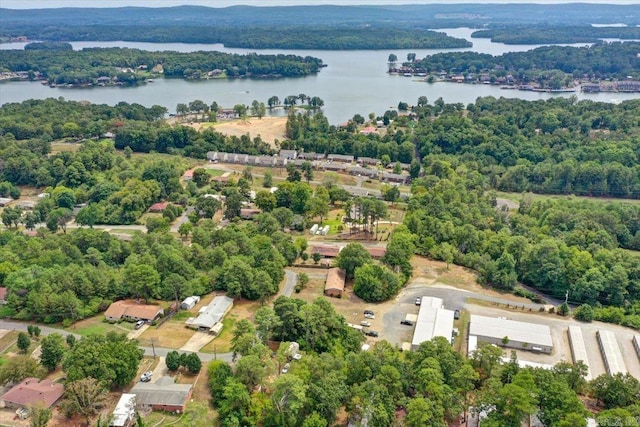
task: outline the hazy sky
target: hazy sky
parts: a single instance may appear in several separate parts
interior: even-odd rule
[[[235,5],[270,6],[309,5],[335,4],[340,5],[355,5],[416,4],[478,3],[534,3],[545,4],[581,2],[596,3],[632,5],[638,4],[638,0],[580,0],[576,1],[558,0],[436,0],[432,1],[426,0],[0,0],[0,7],[14,9],[70,7],[112,7],[135,6],[160,7],[174,6],[187,4],[194,5],[202,5],[212,7],[225,7]]]

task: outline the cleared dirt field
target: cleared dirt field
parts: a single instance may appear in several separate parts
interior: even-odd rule
[[[197,130],[213,127],[216,131],[226,135],[239,137],[248,133],[251,139],[260,136],[266,142],[270,144],[275,148],[275,139],[282,140],[286,137],[284,136],[287,117],[263,117],[262,119],[254,118],[250,118],[246,120],[241,120],[227,121],[212,123],[184,123],[184,125],[192,127]]]

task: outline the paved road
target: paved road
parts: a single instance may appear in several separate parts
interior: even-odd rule
[[[232,353],[208,353],[198,352],[197,354],[203,362],[208,362],[215,359],[219,360],[223,360],[230,363],[232,362]],[[0,320],[0,329],[15,330],[26,332],[27,328],[30,323],[25,323],[13,321]],[[139,346],[144,352],[145,356],[157,356],[166,357],[167,353],[176,349],[157,347],[154,348],[150,347]],[[66,337],[68,335],[73,334],[77,339],[81,339],[80,335],[71,333],[65,330],[39,325],[41,330],[42,335],[47,335],[53,333],[58,333]]]
[[[285,285],[279,294],[287,297],[291,297],[297,283],[297,277],[296,273],[290,270],[285,270],[285,275],[286,281]]]

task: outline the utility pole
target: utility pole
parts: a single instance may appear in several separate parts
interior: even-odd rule
[[[154,338],[151,338],[151,342],[153,355],[154,359],[156,358],[155,349],[154,342]]]

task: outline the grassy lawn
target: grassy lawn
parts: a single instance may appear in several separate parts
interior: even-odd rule
[[[190,329],[185,326],[185,315],[187,319],[195,315],[189,312],[182,312],[166,322],[159,327],[155,326],[148,327],[141,335],[138,340],[141,345],[150,346],[153,341],[154,346],[170,348],[180,348],[193,336],[194,330]]]
[[[224,175],[225,171],[216,169],[212,169],[206,168],[208,169],[205,169],[209,175],[210,175],[213,177]]]
[[[148,416],[143,418],[145,425],[157,427],[167,426],[182,427],[213,425],[212,422],[216,417],[215,411],[211,408],[208,402],[194,401],[188,403],[184,413],[180,415],[174,415],[169,413],[159,412],[153,412]]]
[[[16,342],[19,332],[14,330],[10,331],[0,338],[0,352],[4,353],[10,346],[12,344]]]
[[[78,150],[84,145],[80,143],[57,142],[55,142],[51,144],[51,153],[54,154],[62,152],[74,152]]]
[[[112,324],[104,321],[104,314],[100,314],[93,317],[76,322],[75,324],[64,329],[70,332],[84,336],[95,334],[104,335],[109,332],[125,333],[125,334],[133,330],[135,324],[127,322],[123,322],[116,324]]]
[[[199,351],[206,353],[226,353],[231,351],[231,340],[233,336],[233,331],[235,323],[238,319],[238,315],[230,312],[223,320],[223,329],[219,336],[218,336]]]
[[[459,319],[454,321],[454,327],[458,328],[459,332],[455,338],[454,345],[454,349],[458,352],[465,355],[467,350],[466,345],[467,341],[468,327],[470,319],[470,313],[466,310],[461,310],[460,317]]]

